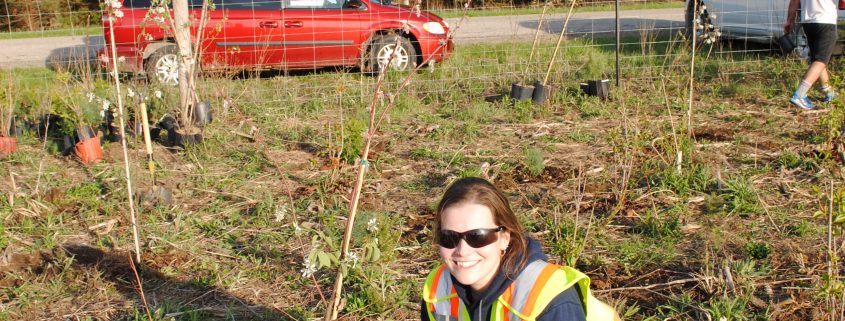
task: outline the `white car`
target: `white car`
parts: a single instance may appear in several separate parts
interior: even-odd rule
[[[783,26],[787,18],[788,0],[698,0],[699,7],[704,5],[711,16],[712,23],[719,28],[722,37],[726,39],[752,42],[757,43],[776,43],[778,38],[784,35]],[[839,46],[833,53],[842,54],[842,43],[845,38],[845,1],[839,1],[839,13],[838,32],[840,36]],[[799,28],[793,28],[792,40],[797,46],[796,50],[804,50],[806,43],[803,33]],[[686,0],[686,25],[688,30],[692,30],[694,0]],[[800,20],[800,15],[795,16]]]

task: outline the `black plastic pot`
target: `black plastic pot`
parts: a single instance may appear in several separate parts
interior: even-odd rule
[[[159,139],[160,138],[161,128],[155,127],[150,127],[150,139],[153,141],[155,141]]]
[[[783,54],[789,54],[793,52],[796,46],[792,39],[792,36],[789,34],[785,34],[777,39],[777,42]]]
[[[532,101],[537,104],[543,104],[550,98],[551,86],[545,85],[538,80],[534,82],[534,89],[532,95]]]
[[[114,123],[115,115],[111,109],[107,109],[104,113],[103,122],[101,127],[105,136],[113,137],[117,136],[117,128],[113,125]]]
[[[524,86],[516,83],[513,83],[511,87],[510,96],[511,99],[519,101],[523,101],[527,100],[532,99],[533,92],[535,87],[528,85]]]
[[[16,118],[13,117],[10,121],[9,131],[7,134],[10,136],[14,137],[18,137],[22,136],[24,124],[19,125],[16,119]]]
[[[210,103],[203,101],[204,102],[199,102],[194,105],[193,111],[194,125],[199,126],[197,127],[202,127],[212,122],[213,120],[212,112]]]
[[[580,84],[581,90],[586,94],[590,96],[595,96],[600,98],[603,100],[607,99],[609,95],[609,79],[604,79],[602,80],[589,80],[588,82]]]
[[[168,140],[172,146],[177,146],[184,147],[188,145],[193,145],[200,144],[203,138],[201,132],[193,134],[188,134],[180,133],[180,130],[175,129],[168,131]]]
[[[70,136],[66,135],[62,137],[62,147],[61,154],[65,156],[69,155],[73,152],[73,148],[75,144],[73,140]]]
[[[172,115],[166,114],[160,119],[157,126],[165,130],[170,131],[174,130],[177,126],[178,124],[176,120]]]
[[[76,129],[76,134],[79,141],[83,141],[92,138],[96,136],[96,132],[91,127],[87,126],[83,126]]]

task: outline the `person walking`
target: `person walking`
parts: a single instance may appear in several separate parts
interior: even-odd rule
[[[807,95],[808,90],[818,81],[820,90],[824,93],[824,102],[829,102],[839,96],[829,84],[829,74],[826,66],[830,60],[834,45],[837,39],[838,0],[790,0],[784,30],[785,34],[791,33],[799,5],[801,9],[801,20],[803,29],[806,36],[809,49],[809,57],[810,65],[800,83],[790,99],[791,103],[803,109],[808,110],[814,107]]]
[[[445,192],[437,208],[434,220],[434,237],[442,262],[429,273],[424,285],[421,304],[421,320],[437,321],[446,320],[458,321],[517,320],[546,321],[618,321],[619,317],[613,308],[593,297],[589,288],[590,278],[573,268],[549,263],[538,241],[526,235],[504,195],[492,184],[482,178],[462,178],[453,183]]]

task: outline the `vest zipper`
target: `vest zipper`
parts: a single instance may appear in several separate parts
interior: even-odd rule
[[[481,316],[480,311],[481,313],[481,309],[483,306],[483,299],[480,299],[480,300],[477,311],[477,316],[476,320],[478,321],[482,321]]]

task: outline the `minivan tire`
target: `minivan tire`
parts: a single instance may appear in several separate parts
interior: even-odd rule
[[[694,19],[696,19],[695,12],[694,8],[696,0],[687,0],[687,3],[685,13],[685,17],[684,34],[688,40],[694,38],[695,32]]]
[[[396,34],[383,34],[375,36],[370,47],[369,54],[368,68],[370,72],[377,74],[382,70],[382,66],[389,60],[391,54],[395,55],[390,63],[391,63],[390,69],[400,71],[408,71],[412,70],[416,67],[418,59],[415,48],[407,37],[403,37]],[[398,38],[399,49],[394,52],[394,48],[397,43]]]
[[[172,86],[178,85],[178,48],[174,45],[166,45],[158,49],[150,55],[145,62],[145,71],[147,75],[147,78],[156,83]]]

